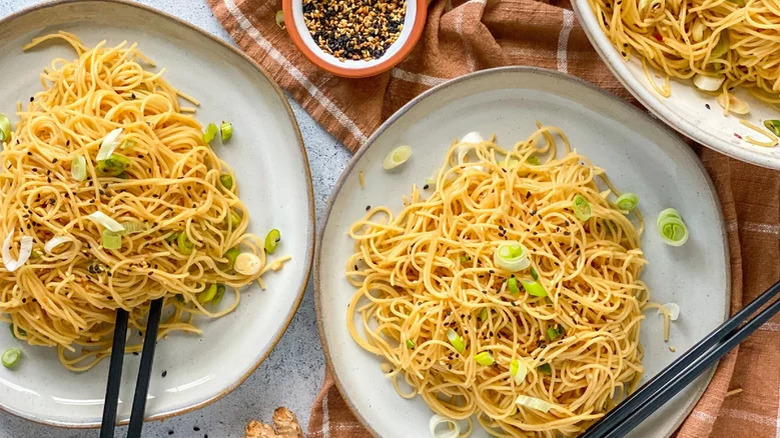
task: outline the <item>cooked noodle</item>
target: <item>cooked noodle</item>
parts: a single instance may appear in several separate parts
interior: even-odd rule
[[[653,88],[665,97],[669,95],[668,76],[689,80],[697,74],[708,76],[725,76],[725,81],[718,89],[727,94],[735,86],[744,86],[758,98],[770,103],[780,103],[780,4],[775,0],[648,0],[627,1],[611,0],[588,0],[599,22],[608,37],[627,60],[635,53],[640,56],[648,78]],[[668,77],[665,86],[660,88],[652,79],[647,69],[647,64],[663,72]]]
[[[427,199],[415,186],[400,215],[385,206],[375,207],[348,232],[355,241],[355,253],[348,262],[345,275],[357,289],[347,310],[347,324],[352,337],[363,349],[382,357],[400,395],[410,398],[419,393],[435,413],[454,419],[467,419],[474,415],[494,436],[550,437],[578,435],[633,389],[643,372],[639,335],[642,310],[648,299],[648,290],[638,276],[646,262],[639,246],[642,219],[637,215],[637,225],[607,201],[613,190],[601,170],[571,148],[563,132],[547,125],[506,152],[491,139],[478,144],[454,143],[437,178],[436,189]],[[530,252],[531,265],[548,294],[546,298],[508,291],[507,281],[512,275],[530,280],[529,270],[512,274],[494,265],[494,251],[505,240],[522,242]],[[577,193],[589,201],[593,216],[583,223],[572,210],[572,200]],[[514,403],[520,394],[553,403],[548,413]],[[510,374],[510,363],[516,359],[527,365],[528,375],[518,385]],[[461,335],[466,346],[462,354],[447,340],[448,328]],[[488,367],[477,363],[476,354],[490,350],[496,362]],[[552,342],[545,334],[560,324],[563,334]],[[562,138],[565,153],[557,158],[555,136]],[[400,375],[413,390],[400,388]],[[544,156],[538,165],[529,164],[529,159]],[[460,163],[466,147],[466,162]]]
[[[66,41],[76,50],[77,60],[55,59],[41,76],[42,89],[24,106],[18,105],[19,122],[0,154],[0,237],[15,231],[11,247],[17,258],[22,235],[34,238],[33,256],[14,273],[0,265],[0,311],[4,320],[13,324],[14,335],[33,345],[57,346],[61,362],[72,371],[87,370],[109,354],[116,310],[120,308],[130,311],[129,326],[143,331],[150,301],[164,296],[165,315],[158,336],[162,338],[175,331],[200,333],[193,320],[194,314],[215,318],[231,312],[239,303],[239,288],[253,282],[270,269],[279,270],[287,256],[268,264],[261,239],[246,232],[250,214],[238,197],[235,183],[229,190],[219,183],[221,173],[234,174],[204,141],[200,124],[179,105],[179,96],[198,104],[162,79],[164,71],[150,72],[142,66],[154,64],[139,52],[134,43],[108,47],[105,41],[92,48],[85,47],[75,36],[62,32],[35,39],[25,51],[45,42]],[[98,177],[94,159],[107,133],[121,126],[125,140],[116,152],[129,158],[133,164],[119,177]],[[101,227],[85,217],[97,210],[118,221],[143,224],[143,231],[123,236],[120,250],[107,250],[101,246]],[[255,275],[242,275],[229,268],[225,252],[237,246],[260,257],[262,268]],[[233,294],[220,308],[198,302],[198,294],[217,282]],[[86,157],[88,178],[81,182],[75,180],[71,169],[77,156]],[[183,231],[195,246],[190,256],[184,253],[170,237]],[[49,255],[43,246],[55,236],[70,236],[73,240],[56,247]],[[128,345],[126,352],[140,351],[140,342]],[[229,219],[231,212],[241,218],[236,227]]]

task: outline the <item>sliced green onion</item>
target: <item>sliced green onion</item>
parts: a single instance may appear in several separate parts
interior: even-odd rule
[[[486,321],[488,318],[488,310],[487,308],[483,308],[480,312],[479,316],[477,317],[482,321]]]
[[[17,336],[17,331],[20,336],[27,336],[27,335],[26,331],[21,328],[17,327],[15,329],[15,325],[13,323],[9,325],[9,327],[13,337],[17,339],[19,339]]]
[[[260,258],[255,255],[251,253],[241,253],[236,259],[234,267],[235,271],[243,275],[254,275],[258,273],[261,268],[261,262]]]
[[[429,433],[431,438],[458,438],[460,435],[460,426],[458,422],[452,419],[436,414],[431,417],[429,421]]]
[[[554,405],[544,400],[524,395],[519,395],[516,400],[515,403],[519,406],[527,407],[533,409],[546,413],[551,409]]]
[[[724,29],[724,30],[720,32],[718,41],[711,51],[710,54],[710,59],[718,58],[725,54],[729,50],[730,44],[730,39],[729,35],[728,30]]]
[[[492,365],[495,361],[493,356],[491,352],[489,351],[483,351],[475,356],[475,361],[479,364],[483,366],[488,366]]]
[[[15,366],[19,361],[21,359],[22,353],[21,349],[17,348],[9,348],[3,353],[1,358],[3,366],[7,368],[11,368]]]
[[[177,237],[178,248],[181,253],[185,255],[189,255],[193,252],[194,248],[194,243],[190,241],[186,233],[187,232],[181,232]]]
[[[465,349],[464,341],[461,336],[456,333],[453,329],[447,329],[446,335],[449,341],[454,348],[461,354]]]
[[[528,372],[528,368],[524,362],[520,360],[512,360],[510,363],[510,374],[513,378],[516,384],[521,384],[524,380]]]
[[[210,285],[207,289],[202,292],[198,294],[197,300],[202,304],[210,302],[215,298],[217,294],[219,288],[217,283]]]
[[[689,237],[688,229],[677,210],[673,208],[669,208],[662,211],[659,215],[657,221],[657,228],[662,239],[667,245],[674,246],[681,246],[686,243]]]
[[[537,367],[537,371],[544,374],[551,375],[552,373],[551,365],[548,363],[541,365]]]
[[[212,300],[211,299],[212,306],[216,306],[220,303],[226,289],[224,285],[222,284],[218,284],[217,286],[217,290],[216,294]]]
[[[119,147],[119,149],[131,149],[138,145],[137,144],[137,143],[134,139],[128,138],[123,141]]]
[[[512,277],[507,280],[507,288],[510,294],[515,295],[520,293],[520,288],[519,290],[518,282],[516,278]]]
[[[538,279],[538,274],[536,270],[532,267],[531,269],[530,267],[530,274],[533,279],[533,280],[537,281]]]
[[[516,272],[527,268],[530,264],[530,260],[527,254],[527,250],[520,242],[514,241],[505,241],[498,246],[494,254],[494,265],[509,272]]]
[[[547,292],[541,284],[537,281],[521,281],[522,285],[526,292],[534,296],[539,297],[543,297],[547,296]]]
[[[383,162],[383,167],[386,171],[394,168],[406,162],[410,157],[412,153],[411,147],[404,145],[396,148],[388,154],[385,158]]]
[[[564,328],[559,325],[555,327],[548,327],[546,331],[547,336],[550,341],[553,341],[563,334],[564,330],[562,329]]]
[[[264,244],[265,252],[272,255],[275,251],[281,238],[280,235],[280,231],[277,229],[272,229],[265,238]]]
[[[573,199],[573,208],[574,212],[578,219],[582,221],[587,221],[591,216],[591,208],[589,203],[583,196],[578,194]]]
[[[510,170],[514,168],[519,164],[519,160],[517,158],[511,157],[507,157],[507,158],[505,166],[507,170]]]
[[[127,234],[142,232],[147,230],[147,226],[142,223],[138,222],[125,222],[123,224],[124,232]]]
[[[414,341],[410,340],[406,340],[406,347],[409,349],[414,349],[415,347],[415,345]]]
[[[764,126],[769,130],[776,136],[780,136],[780,120],[765,120],[764,122]]]
[[[177,241],[179,234],[178,232],[174,232],[170,234],[164,239],[168,242],[171,243]]]
[[[85,217],[91,220],[113,232],[117,233],[124,232],[124,227],[119,223],[105,214],[99,211],[97,211]]]
[[[0,143],[10,140],[11,133],[12,129],[12,125],[10,121],[6,115],[0,113]]]
[[[118,154],[112,154],[111,156],[104,160],[99,161],[95,169],[98,176],[103,177],[116,177],[122,173],[132,165],[131,160],[126,156]]]
[[[284,15],[283,10],[278,10],[275,15],[275,21],[277,25],[280,29],[284,29],[286,28],[284,19]]]
[[[538,157],[534,155],[532,155],[527,159],[527,163],[531,165],[537,166],[540,165],[540,161]]]
[[[102,232],[102,244],[103,248],[111,250],[116,250],[121,248],[122,244],[122,233],[114,232],[108,229],[104,229]]]
[[[185,303],[185,300],[183,296],[183,295],[178,294],[180,295],[176,295],[176,300],[180,303]]]
[[[241,217],[236,213],[232,211],[231,211],[229,215],[229,221],[231,228],[235,230],[240,224],[241,222]]]
[[[224,188],[228,190],[232,189],[233,185],[233,179],[232,175],[228,174],[221,174],[219,178],[221,184]]]
[[[210,144],[212,140],[216,137],[218,130],[217,126],[213,123],[209,123],[206,128],[203,135],[203,140],[206,144]]]
[[[232,123],[223,121],[220,127],[220,131],[222,142],[226,142],[232,138],[233,131],[232,124]]]
[[[127,172],[123,172],[116,176],[116,178],[117,178],[125,180],[129,179],[129,174],[125,173]]]
[[[471,261],[471,257],[466,255],[461,255],[460,260],[462,264],[465,264],[470,262]]]
[[[228,269],[232,269],[234,266],[237,258],[240,254],[240,250],[236,247],[229,249],[225,254],[225,256],[228,260]]]
[[[626,211],[630,211],[634,209],[637,205],[639,201],[639,197],[633,193],[626,193],[616,198],[615,205],[621,210]]]
[[[104,139],[102,140],[100,148],[96,156],[96,161],[101,161],[109,159],[113,153],[119,145],[118,137],[122,134],[123,128],[116,128],[108,133]]]
[[[76,181],[83,181],[87,178],[87,173],[86,160],[84,156],[78,154],[73,160],[71,164],[71,168],[73,177]]]

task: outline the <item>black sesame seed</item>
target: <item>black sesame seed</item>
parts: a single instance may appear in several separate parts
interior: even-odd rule
[[[200,431],[200,428],[198,426],[194,426],[193,429],[193,430],[197,432],[198,431]]]

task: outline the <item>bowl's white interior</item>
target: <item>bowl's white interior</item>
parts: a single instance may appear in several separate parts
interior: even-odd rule
[[[176,333],[158,342],[146,410],[147,418],[181,411],[227,393],[268,354],[295,311],[307,278],[313,239],[311,192],[306,159],[301,150],[296,123],[283,96],[247,59],[197,30],[140,7],[97,1],[49,6],[8,21],[0,29],[0,62],[4,70],[5,85],[0,90],[0,110],[16,122],[15,107],[18,100],[24,103],[41,88],[39,74],[55,57],[74,58],[76,53],[65,44],[47,44],[24,54],[21,48],[34,37],[62,29],[74,33],[90,47],[106,38],[110,46],[126,40],[139,43],[140,50],[167,70],[164,77],[181,90],[200,99],[201,105],[196,116],[202,124],[229,119],[234,125],[234,137],[225,145],[214,142],[216,152],[235,170],[241,196],[250,212],[250,231],[263,236],[272,228],[280,228],[283,238],[277,254],[290,254],[293,258],[281,271],[267,275],[267,291],[255,286],[244,289],[238,309],[221,319],[197,322],[203,330],[203,336]],[[12,371],[0,366],[0,407],[33,420],[66,425],[100,424],[109,361],[105,360],[88,372],[76,374],[65,369],[59,362],[54,348],[32,347],[13,339],[2,323],[0,349],[21,346],[25,355],[19,367]],[[128,419],[140,356],[126,355],[117,418]]]
[[[302,0],[292,0],[292,7],[293,18],[296,24],[296,27],[304,43],[313,53],[325,62],[336,67],[344,68],[354,70],[359,70],[374,66],[383,62],[396,54],[403,46],[411,34],[417,11],[417,2],[414,0],[406,0],[406,13],[403,28],[398,38],[387,50],[381,57],[367,61],[363,60],[349,60],[341,61],[337,58],[321,49],[315,41],[307,28],[303,17],[302,4]]]
[[[365,206],[387,205],[397,213],[402,207],[401,196],[410,193],[412,184],[423,185],[425,178],[435,174],[452,139],[476,129],[486,136],[496,132],[499,144],[509,144],[526,138],[535,128],[535,120],[556,125],[564,130],[575,148],[605,170],[619,189],[638,193],[647,226],[641,244],[649,263],[641,278],[648,283],[654,302],[676,302],[682,309],[680,318],[672,327],[670,343],[664,343],[662,318],[650,311],[642,325],[641,341],[645,349],[645,380],[657,373],[726,318],[729,299],[729,269],[724,225],[713,187],[697,158],[677,136],[638,110],[602,92],[564,76],[537,69],[507,68],[485,71],[453,81],[430,92],[392,117],[354,158],[337,187],[319,245],[315,271],[321,329],[328,356],[343,393],[358,413],[380,437],[428,437],[428,421],[432,413],[419,397],[409,400],[399,397],[380,369],[380,358],[361,349],[350,337],[345,324],[345,310],[356,289],[346,281],[343,270],[354,245],[346,232],[351,223],[365,215]],[[703,376],[650,418],[634,435],[659,437],[671,434],[697,400],[711,376]],[[676,206],[693,232],[688,243],[679,249],[665,246],[657,235],[653,219],[663,208]],[[414,148],[410,160],[390,173],[381,169],[385,155],[402,143]],[[364,171],[367,187],[361,188],[358,176]],[[478,427],[476,437],[488,435]]]

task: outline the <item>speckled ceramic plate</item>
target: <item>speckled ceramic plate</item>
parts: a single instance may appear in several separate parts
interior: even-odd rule
[[[737,89],[733,93],[750,104],[751,113],[745,116],[725,115],[713,96],[697,91],[692,81],[672,79],[671,84],[672,95],[666,99],[654,91],[648,82],[639,59],[635,56],[627,62],[603,32],[591,8],[588,0],[573,0],[572,4],[580,22],[593,46],[618,80],[646,107],[672,128],[706,146],[731,157],[758,165],[780,170],[780,147],[767,148],[753,145],[744,140],[748,135],[763,141],[765,137],[746,127],[739,122],[741,118],[763,128],[763,119],[778,119],[779,114],[777,109],[755,98],[744,89]],[[654,78],[661,83],[662,79]]]
[[[379,358],[361,349],[351,338],[345,324],[347,305],[355,290],[344,277],[345,264],[353,251],[353,243],[346,233],[352,223],[365,215],[365,206],[386,205],[399,212],[402,207],[401,195],[408,194],[413,183],[419,186],[439,168],[452,139],[476,129],[486,135],[497,133],[499,143],[510,144],[525,138],[535,130],[535,121],[557,125],[565,131],[575,148],[605,170],[618,188],[637,193],[648,224],[641,242],[649,263],[641,278],[649,285],[653,301],[678,303],[682,309],[680,318],[673,326],[669,343],[664,343],[662,318],[651,311],[642,325],[641,341],[645,349],[646,379],[654,375],[726,318],[730,279],[724,224],[715,192],[698,159],[675,134],[632,106],[580,80],[550,71],[528,68],[512,67],[479,72],[451,81],[420,96],[393,115],[356,155],[342,176],[331,199],[315,259],[315,290],[320,330],[327,357],[341,391],[356,414],[374,434],[384,437],[428,437],[428,421],[432,413],[419,396],[407,401],[396,394],[390,380],[383,377]],[[637,437],[659,437],[671,434],[697,401],[712,375],[708,372],[651,417],[635,432]],[[675,248],[663,245],[651,220],[665,207],[676,206],[693,232],[686,246]],[[414,148],[411,159],[393,172],[383,171],[382,162],[387,153],[402,143]],[[359,172],[365,172],[366,187],[360,188]],[[479,427],[474,436],[488,436]]]
[[[251,213],[250,232],[262,235],[272,228],[280,228],[283,237],[278,253],[293,255],[282,271],[266,275],[267,291],[254,287],[245,289],[238,309],[221,319],[199,322],[203,336],[174,334],[158,343],[146,409],[148,419],[159,419],[201,407],[227,394],[252,373],[281,337],[300,301],[308,279],[314,242],[313,196],[307,160],[296,121],[280,89],[248,58],[219,40],[176,19],[137,4],[106,1],[81,1],[43,5],[15,14],[0,22],[0,58],[4,83],[0,90],[0,113],[15,114],[16,101],[24,101],[40,90],[39,73],[56,57],[72,58],[75,54],[65,45],[52,43],[24,54],[20,48],[34,37],[62,29],[76,34],[90,46],[104,39],[115,45],[125,40],[137,42],[143,52],[167,70],[165,77],[181,90],[198,98],[202,104],[196,117],[203,122],[230,120],[234,126],[234,136],[228,145],[218,147],[217,153],[235,169],[242,199]],[[77,374],[62,368],[54,349],[24,346],[24,360],[15,371],[0,368],[0,408],[38,422],[67,426],[95,426],[100,422],[108,368],[107,360],[88,372]],[[125,357],[118,415],[121,422],[128,418],[140,357],[129,355]],[[0,331],[0,349],[21,345],[6,329]]]

